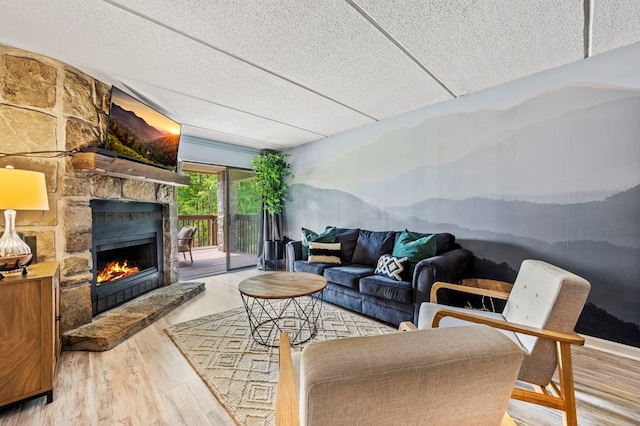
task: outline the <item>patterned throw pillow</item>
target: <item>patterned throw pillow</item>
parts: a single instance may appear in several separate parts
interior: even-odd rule
[[[339,243],[331,243],[309,242],[309,252],[308,263],[323,263],[340,264],[341,244]]]
[[[302,246],[302,259],[307,260],[308,258],[308,250],[310,242],[315,241],[325,243],[334,243],[336,240],[336,227],[329,227],[319,234],[311,230],[307,229],[303,227],[301,232]]]
[[[378,259],[377,266],[374,273],[381,275],[394,279],[397,281],[402,281],[401,275],[405,268],[405,263],[408,259],[407,257],[399,258],[390,255],[384,254]]]

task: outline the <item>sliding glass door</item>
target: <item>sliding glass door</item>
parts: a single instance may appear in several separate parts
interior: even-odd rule
[[[227,231],[224,235],[227,239],[227,264],[229,270],[253,266],[257,266],[258,256],[259,225],[261,202],[256,186],[255,174],[251,171],[231,168],[227,168],[227,183],[226,187],[227,201],[226,217]]]

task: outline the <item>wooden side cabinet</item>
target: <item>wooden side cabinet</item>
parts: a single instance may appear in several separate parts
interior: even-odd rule
[[[47,404],[53,400],[53,387],[61,345],[59,313],[59,263],[51,261],[35,264],[29,267],[27,275],[13,274],[5,275],[5,279],[0,280],[0,407],[27,399],[43,396],[47,396]]]

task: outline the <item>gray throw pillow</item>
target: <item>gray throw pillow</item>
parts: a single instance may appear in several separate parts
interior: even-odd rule
[[[395,233],[392,231],[374,231],[360,230],[359,236],[357,241],[352,260],[352,263],[357,264],[375,267],[379,258],[384,254],[391,254],[395,240]]]

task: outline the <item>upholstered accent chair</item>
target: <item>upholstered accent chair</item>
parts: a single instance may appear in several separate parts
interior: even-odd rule
[[[276,401],[276,425],[394,425],[417,424],[450,425],[515,425],[506,410],[523,356],[518,345],[493,328],[483,325],[466,326],[331,340],[311,344],[292,356],[287,333],[280,336],[279,377]]]
[[[193,242],[197,229],[197,227],[184,226],[186,227],[181,228],[178,234],[178,252],[183,254],[184,259],[186,260],[186,253],[189,253],[190,257],[191,263],[193,263],[192,249]]]
[[[435,283],[432,289],[429,303],[423,303],[420,308],[417,330],[466,325],[473,323],[487,324],[500,330],[520,346],[524,354],[524,359],[518,376],[519,384],[513,391],[512,398],[534,403],[563,411],[564,424],[577,425],[577,418],[571,355],[571,345],[584,345],[584,338],[573,331],[586,302],[590,289],[590,283],[583,278],[553,265],[537,260],[524,260],[510,292],[504,292],[455,284]],[[437,303],[438,292],[445,290],[481,295],[507,300],[502,313],[497,313],[446,306]],[[551,380],[558,369],[559,386]],[[402,323],[400,329],[412,329],[412,324]]]

